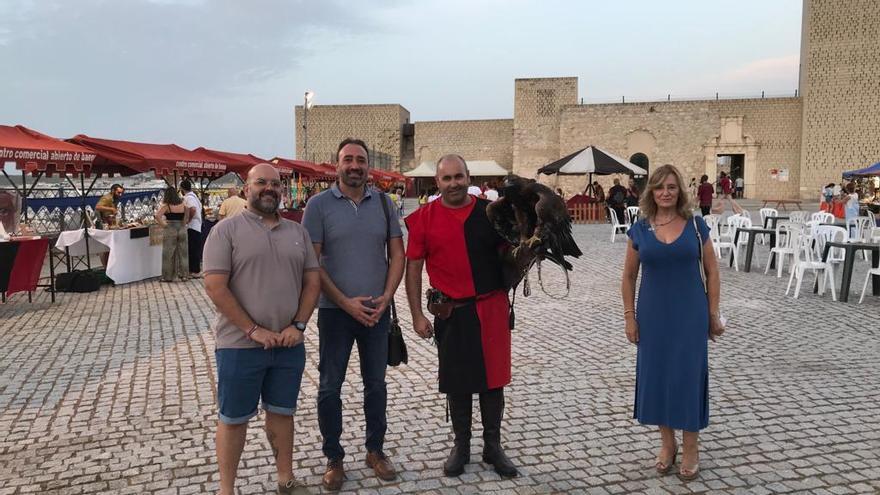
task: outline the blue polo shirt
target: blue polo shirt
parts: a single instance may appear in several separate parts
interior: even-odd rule
[[[330,188],[309,199],[304,214],[302,223],[308,232],[312,242],[322,244],[320,263],[340,291],[348,297],[366,296],[377,297],[383,294],[387,275],[386,246],[386,220],[380,200],[379,191],[368,187],[359,205],[344,195],[335,182]],[[385,196],[390,218],[390,237],[402,237],[402,232],[391,199]],[[338,308],[322,291],[319,308]]]

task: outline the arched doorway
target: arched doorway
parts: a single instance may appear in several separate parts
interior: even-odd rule
[[[645,154],[641,153],[634,153],[629,159],[630,162],[644,169],[650,174],[649,163],[649,159]],[[635,182],[640,192],[644,190],[646,186],[648,178],[648,175],[639,177],[635,177]]]

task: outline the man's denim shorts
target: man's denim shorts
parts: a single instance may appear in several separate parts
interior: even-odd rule
[[[217,349],[215,353],[217,365],[217,390],[219,409],[219,420],[226,424],[241,424],[258,414],[258,407],[261,397],[264,410],[281,415],[292,416],[296,409],[298,396],[305,364],[305,345],[302,343],[292,348],[279,347],[267,350],[260,348],[238,349]]]

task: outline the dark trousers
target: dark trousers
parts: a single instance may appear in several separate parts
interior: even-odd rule
[[[201,232],[191,229],[187,229],[189,271],[192,273],[197,273],[201,272],[202,248],[202,237]]]
[[[711,205],[701,205],[700,207],[702,215],[702,216],[706,216],[710,214],[711,210]]]
[[[369,452],[382,452],[387,425],[386,418],[387,394],[385,376],[388,354],[389,315],[387,311],[374,327],[365,327],[341,309],[321,308],[318,314],[319,342],[319,371],[320,375],[317,407],[319,426],[323,439],[322,451],[329,460],[343,459],[345,453],[340,443],[342,431],[342,411],[341,388],[344,381],[353,345],[356,341],[360,360],[360,370],[364,388],[363,406],[366,423],[365,445]]]

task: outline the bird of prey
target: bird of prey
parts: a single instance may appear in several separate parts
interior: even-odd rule
[[[572,223],[564,201],[549,188],[533,180],[511,175],[505,179],[502,197],[487,206],[487,215],[498,233],[512,244],[519,247],[525,246],[535,254],[538,261],[546,259],[571,272],[573,266],[563,257],[568,256],[579,257],[583,254],[572,237]]]

